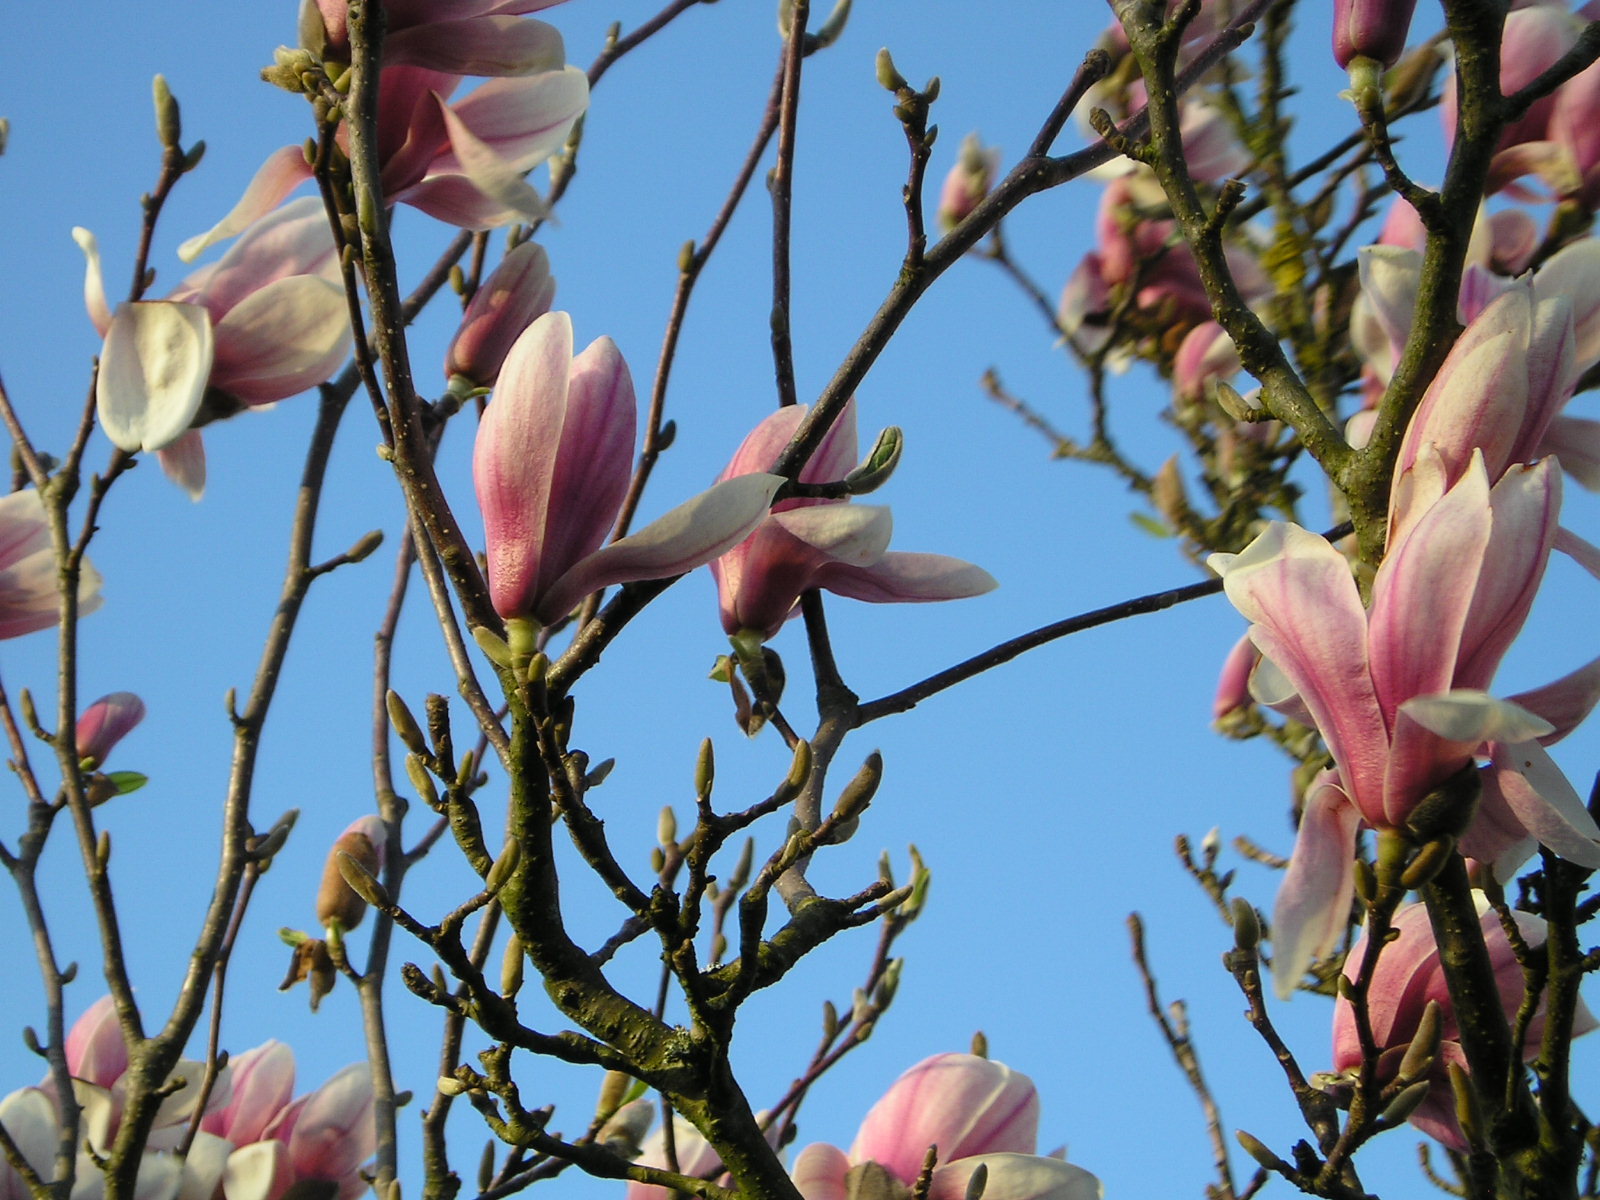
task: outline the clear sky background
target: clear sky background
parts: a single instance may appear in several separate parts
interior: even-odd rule
[[[1218,961],[1232,939],[1172,857],[1174,834],[1245,833],[1282,854],[1290,848],[1287,768],[1269,746],[1223,741],[1207,728],[1216,670],[1244,623],[1218,598],[1055,643],[848,740],[834,786],[874,747],[885,754],[885,783],[856,840],[819,860],[815,879],[836,895],[866,886],[886,849],[903,879],[913,841],[935,871],[928,913],[900,944],[909,959],[896,1005],[871,1041],[813,1091],[799,1137],[848,1145],[864,1112],[903,1068],[985,1031],[995,1057],[1032,1076],[1043,1094],[1042,1150],[1063,1144],[1117,1196],[1198,1195],[1211,1172],[1200,1112],[1145,1012],[1123,921],[1141,911],[1166,999],[1184,997],[1228,1127],[1245,1127],[1282,1153],[1304,1132],[1274,1061],[1241,1020],[1242,1001]],[[186,273],[173,251],[230,207],[265,154],[310,133],[308,106],[256,79],[295,28],[293,4],[79,3],[14,7],[0,107],[12,130],[0,175],[0,370],[36,445],[63,451],[83,402],[98,341],[81,307],[82,259],[68,232],[80,223],[99,235],[113,295],[124,289],[139,231],[138,197],[157,177],[149,78],[163,71],[207,157],[169,203],[152,258],[162,296]],[[1074,613],[1198,579],[1176,550],[1127,519],[1137,502],[1104,472],[1051,461],[1043,441],[986,399],[977,381],[988,367],[1067,433],[1085,432],[1085,382],[1030,304],[987,263],[959,263],[920,305],[858,393],[864,440],[889,423],[907,431],[904,465],[879,499],[894,506],[897,548],[952,553],[985,565],[1002,583],[989,597],[930,607],[827,605],[843,674],[864,699],[883,695],[1019,633]],[[157,1014],[170,1002],[211,888],[230,745],[223,695],[247,689],[279,588],[291,506],[315,406],[305,397],[207,430],[210,488],[196,506],[147,462],[115,488],[91,555],[105,576],[106,607],[83,624],[83,697],[137,690],[151,714],[111,763],[150,774],[150,787],[101,809],[139,996]],[[1101,2],[862,0],[840,43],[805,66],[795,207],[793,324],[801,399],[817,394],[893,282],[903,248],[904,140],[872,66],[884,44],[911,80],[942,77],[932,189],[971,129],[1015,160],[1110,16]],[[685,240],[703,236],[754,134],[780,49],[770,2],[725,0],[694,10],[607,75],[594,94],[578,174],[545,243],[579,342],[612,335],[647,393]],[[311,1016],[304,991],[277,993],[287,957],[275,930],[312,924],[315,883],[332,837],[374,806],[368,757],[372,639],[390,583],[400,505],[370,417],[358,400],[339,434],[316,552],[326,558],[380,527],[390,545],[314,588],[267,732],[253,810],[258,828],[299,807],[294,839],[259,887],[230,978],[224,1042],[236,1052],[275,1036],[296,1048],[304,1091],[362,1053],[354,995],[343,985]],[[687,828],[697,745],[715,739],[721,807],[764,796],[789,762],[774,733],[747,742],[707,670],[724,649],[710,577],[703,571],[671,588],[581,682],[576,745],[619,766],[594,800],[627,865],[643,879],[660,806],[674,803]],[[645,501],[652,516],[706,485],[775,399],[768,345],[770,211],[758,183],[696,292],[668,403],[679,430]],[[876,942],[862,930],[839,938],[745,1008],[737,1066],[756,1105],[776,1099],[810,1058],[824,998],[846,1007]],[[1504,692],[1536,684],[1595,656],[1592,585],[1558,562],[1534,624],[1500,676]],[[1013,253],[1054,293],[1089,246],[1099,187],[1082,181],[1029,201],[1005,226]],[[44,1069],[15,1036],[45,1016],[18,904],[0,888],[0,952],[13,966],[0,1015],[0,1092],[35,1082]],[[58,952],[81,963],[71,1016],[104,991],[76,849],[62,827],[45,861]],[[1353,125],[1320,26],[1297,39],[1295,149],[1306,159]],[[1116,383],[1113,428],[1152,470],[1179,445],[1159,420],[1165,385],[1137,372]],[[438,1019],[395,984],[389,1002],[400,1087],[428,1095],[437,1069]],[[641,0],[574,0],[549,12],[577,66],[591,62],[612,19],[631,29],[657,10]],[[455,686],[423,607],[402,627],[395,684],[414,706]],[[589,1119],[596,1080],[547,1062],[524,1062],[524,1100],[559,1105],[553,1127],[576,1133]],[[410,876],[405,904],[432,921],[474,889],[448,845]],[[45,633],[0,648],[5,685],[53,708],[53,647]],[[1329,1004],[1303,996],[1276,1013],[1307,1070],[1328,1065]],[[1364,1159],[1367,1186],[1396,1196],[1415,1189],[1415,1136],[1387,1135]],[[395,225],[404,281],[417,279],[450,233],[405,210]],[[467,468],[471,431],[464,422],[447,436],[441,473],[469,531],[478,536]],[[598,945],[623,914],[570,868],[575,933]],[[439,388],[452,317],[442,310],[417,327],[412,353],[423,388]],[[797,623],[773,642],[790,668],[790,719],[807,727],[805,641]],[[1600,739],[1584,730],[1557,750],[1581,790],[1600,759]],[[1421,178],[1438,177],[1437,125],[1423,117],[1403,147]],[[616,971],[636,997],[654,994],[655,954],[642,941]],[[456,1162],[470,1182],[484,1135],[469,1111],[457,1125]],[[1241,863],[1239,892],[1269,911],[1277,878]],[[24,811],[18,790],[0,799],[0,837],[14,847]],[[1583,1047],[1577,1097],[1594,1110],[1596,1047]],[[1572,497],[1567,524],[1600,536],[1592,498]],[[402,1116],[408,1179],[416,1178],[416,1104]],[[597,1196],[617,1189],[570,1176],[551,1187]],[[784,835],[780,819],[758,827],[763,855]],[[398,936],[395,957],[430,963],[421,947]],[[549,1029],[530,988],[523,1015]],[[90,469],[111,453],[97,433]],[[427,827],[420,806],[406,842]]]

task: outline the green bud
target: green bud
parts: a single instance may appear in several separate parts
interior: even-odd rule
[[[1288,1164],[1279,1158],[1262,1142],[1244,1130],[1236,1130],[1235,1137],[1239,1144],[1251,1158],[1264,1168],[1274,1171],[1288,1170]]]
[[[851,781],[842,791],[833,810],[833,818],[841,823],[859,818],[869,805],[882,780],[883,762],[881,753],[873,751]]]
[[[301,931],[284,927],[277,932],[282,942],[293,949],[308,940],[309,936]]]
[[[814,49],[824,49],[832,45],[843,32],[851,10],[851,0],[838,0],[827,18],[809,39],[809,46]]]
[[[589,768],[583,779],[584,789],[589,790],[600,786],[610,774],[616,763],[615,757],[602,760],[599,764]]]
[[[1444,834],[1425,843],[1407,865],[1401,876],[1401,886],[1407,889],[1420,888],[1435,878],[1448,862],[1455,850],[1456,838],[1449,834]]]
[[[837,1036],[840,1027],[837,1009],[831,1001],[825,1001],[823,1007],[823,1033],[826,1040],[830,1041]]]
[[[385,537],[381,530],[372,530],[362,537],[346,552],[345,558],[348,563],[358,563],[365,560],[381,546]]]
[[[677,824],[674,810],[669,806],[664,806],[658,818],[658,826],[657,835],[659,844],[663,846],[676,846],[677,834]]]
[[[908,87],[907,83],[897,70],[889,50],[885,47],[878,51],[875,62],[877,82],[889,92],[897,92]]]
[[[181,137],[181,121],[178,103],[173,96],[163,75],[155,74],[153,81],[153,97],[158,137],[163,147],[174,150],[180,149]]]
[[[369,905],[380,909],[387,908],[390,902],[387,891],[365,866],[348,852],[337,851],[334,856],[339,874],[350,889]]]
[[[504,951],[501,974],[501,994],[508,998],[515,996],[522,986],[525,960],[522,943],[514,932],[510,937]]]
[[[111,853],[111,840],[109,831],[103,829],[98,838],[96,846],[96,860],[101,870],[105,870],[108,866]]]
[[[512,661],[511,650],[505,639],[486,627],[479,626],[471,629],[471,634],[474,641],[490,661],[502,669],[510,669]]]
[[[1406,1120],[1420,1105],[1427,1096],[1432,1085],[1427,1081],[1421,1080],[1406,1087],[1396,1095],[1380,1116],[1386,1124],[1398,1124]]]
[[[25,1046],[32,1052],[42,1058],[48,1055],[32,1026],[24,1026],[22,1033],[22,1038]]]
[[[982,1030],[974,1031],[970,1047],[970,1053],[975,1057],[988,1059],[989,1054],[989,1048],[986,1036]]]
[[[1234,897],[1231,903],[1231,912],[1236,945],[1239,950],[1252,955],[1256,952],[1261,936],[1261,928],[1259,918],[1253,905],[1241,897]]]
[[[433,778],[427,770],[420,754],[413,753],[407,756],[405,764],[407,776],[421,799],[431,809],[437,810],[440,806],[439,796]]]
[[[742,889],[749,881],[753,867],[754,839],[746,839],[733,872],[727,882],[729,888],[734,891]]]
[[[965,1190],[964,1200],[980,1200],[987,1185],[988,1163],[979,1163],[968,1179]]]
[[[512,836],[507,838],[501,853],[494,861],[485,879],[485,889],[491,894],[497,894],[506,884],[520,863],[521,849],[520,841],[516,837]]]
[[[1214,395],[1218,404],[1228,416],[1236,421],[1248,423],[1258,418],[1256,413],[1232,384],[1222,380],[1214,382]]]
[[[904,443],[903,431],[899,427],[891,426],[881,431],[871,451],[857,467],[847,474],[844,481],[851,495],[865,495],[879,488],[890,478],[902,455]]]
[[[1377,890],[1377,883],[1375,874],[1371,865],[1364,859],[1357,859],[1354,865],[1354,882],[1356,894],[1369,907],[1374,901]]]
[[[1441,1044],[1442,1029],[1441,1020],[1441,1008],[1437,1000],[1430,999],[1418,1023],[1417,1030],[1402,1059],[1396,1078],[1401,1083],[1423,1080],[1431,1069]]]
[[[386,694],[386,706],[391,726],[397,736],[409,751],[417,755],[428,755],[428,747],[422,731],[402,697],[391,688]]]
[[[709,737],[702,741],[698,754],[694,778],[696,795],[703,802],[709,800],[714,786],[715,765],[713,743]]]
[[[684,243],[679,252],[677,263],[680,273],[687,274],[692,268],[696,252],[695,240],[691,239]]]

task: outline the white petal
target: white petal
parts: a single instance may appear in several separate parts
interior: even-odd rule
[[[214,342],[209,314],[198,306],[165,301],[129,303],[119,307],[106,336],[96,384],[97,409],[102,426],[112,442],[125,451],[158,450],[177,440],[188,428],[201,405],[214,357]]]
[[[1552,733],[1555,729],[1548,721],[1513,702],[1494,698],[1483,692],[1469,689],[1458,689],[1442,694],[1414,697],[1401,703],[1399,709],[1424,728],[1448,740],[1471,743],[1487,741],[1523,742]]]

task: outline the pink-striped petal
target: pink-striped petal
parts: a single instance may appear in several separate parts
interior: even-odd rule
[[[1334,951],[1348,925],[1354,886],[1354,858],[1361,815],[1337,783],[1336,773],[1324,770],[1308,788],[1295,845],[1275,903],[1272,926],[1274,987],[1280,999],[1291,998],[1310,965]]]

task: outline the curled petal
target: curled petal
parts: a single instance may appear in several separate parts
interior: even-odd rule
[[[213,361],[214,347],[210,318],[204,309],[194,305],[158,301],[125,304],[118,309],[107,334],[96,383],[97,409],[102,426],[113,443],[125,451],[159,450],[177,440],[187,429],[200,408]]]
[[[877,603],[924,602],[972,597],[994,590],[999,584],[989,572],[967,561],[948,556],[934,554],[890,552],[868,567],[857,567],[842,563],[826,563],[817,572],[817,584],[847,598]]]
[[[73,238],[84,254],[86,261],[84,292],[86,309],[97,331],[103,338],[109,330],[112,316],[106,297],[103,278],[101,259],[96,238],[90,231],[82,227],[74,227],[72,231]]]
[[[1531,740],[1515,745],[1491,745],[1491,766],[1508,807],[1533,837],[1561,857],[1584,867],[1600,868],[1600,832],[1575,790],[1541,745]]]
[[[711,561],[744,539],[766,515],[774,494],[784,481],[782,476],[754,474],[724,481],[675,508],[642,529],[586,557],[555,582],[542,599],[533,616],[547,624],[569,611],[583,596],[610,585],[675,576]]]
[[[254,177],[236,206],[215,226],[205,233],[189,239],[179,247],[178,257],[185,262],[192,262],[211,245],[235,236],[272,211],[298,185],[311,177],[311,168],[300,145],[284,147],[270,155]]]
[[[1312,963],[1332,952],[1347,927],[1354,888],[1354,856],[1361,815],[1338,785],[1336,774],[1325,770],[1309,787],[1292,856],[1276,900],[1272,927],[1274,939],[1273,969],[1275,989],[1280,999],[1290,998]]]

